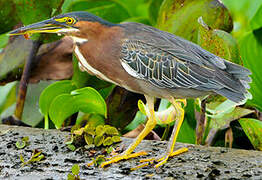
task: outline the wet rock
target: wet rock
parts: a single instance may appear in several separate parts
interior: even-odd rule
[[[118,164],[114,164],[104,169],[96,167],[86,167],[87,163],[91,161],[93,157],[89,157],[89,152],[81,149],[74,152],[70,151],[64,143],[69,133],[56,130],[45,130],[41,129],[0,125],[0,179],[51,179],[67,179],[67,175],[71,172],[71,168],[73,164],[79,164],[80,168],[80,178],[83,179],[144,179],[231,179],[262,179],[262,173],[261,169],[262,165],[262,153],[257,151],[250,151],[235,149],[212,147],[197,146],[179,143],[175,144],[177,149],[185,146],[189,148],[189,152],[180,155],[171,159],[165,165],[155,170],[153,166],[145,167],[131,172],[130,168],[139,165],[139,158],[132,159],[127,161],[122,161]],[[145,150],[149,152],[149,156],[141,158],[148,158],[160,155],[164,155],[166,148],[167,142],[153,141],[143,141],[135,151]],[[30,158],[34,149],[41,150],[45,157],[42,161],[27,165],[23,167],[21,165],[20,155],[21,153],[26,161]],[[28,135],[30,144],[23,149],[18,149],[15,145],[16,141]],[[119,146],[126,148],[133,140],[124,138]]]

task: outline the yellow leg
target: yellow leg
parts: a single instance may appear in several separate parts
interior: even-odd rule
[[[138,136],[134,141],[128,148],[127,150],[126,150],[121,154],[117,156],[113,157],[108,161],[102,163],[100,167],[104,167],[110,164],[117,162],[121,160],[124,160],[147,154],[145,151],[140,152],[131,154],[135,149],[151,130],[155,127],[156,123],[156,120],[154,110],[154,97],[148,96],[145,95],[147,102],[148,108],[146,109],[146,113],[148,117],[148,120],[144,129]]]
[[[142,160],[139,162],[145,162],[157,160],[155,161],[160,162],[154,166],[157,168],[162,165],[166,163],[169,157],[173,157],[174,156],[185,152],[189,150],[186,148],[182,148],[175,151],[174,150],[177,137],[183,121],[184,117],[184,111],[182,107],[181,108],[181,104],[182,102],[185,106],[186,104],[186,100],[181,99],[177,100],[175,100],[172,98],[171,97],[170,101],[173,105],[175,107],[176,117],[175,121],[176,120],[174,128],[168,144],[167,152],[166,153],[163,157],[156,159],[155,158]]]
[[[165,156],[159,159],[158,158],[159,163],[155,165],[156,168],[162,165],[167,162],[168,158],[182,153],[188,151],[188,149],[186,148],[182,148],[175,151],[174,150],[177,137],[182,124],[184,119],[184,111],[182,107],[181,108],[181,103],[185,103],[183,104],[186,105],[186,100],[175,100],[172,98],[171,97],[170,101],[173,105],[175,108],[177,114],[176,116],[176,120],[174,128],[168,144],[168,149]]]

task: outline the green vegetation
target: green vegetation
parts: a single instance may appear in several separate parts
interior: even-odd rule
[[[21,21],[25,25],[49,18],[57,14],[75,11],[87,11],[114,23],[119,23],[129,21],[144,23],[175,34],[198,44],[205,49],[232,62],[243,65],[252,71],[252,80],[250,91],[253,97],[239,105],[219,96],[210,96],[204,101],[189,99],[185,108],[185,119],[178,137],[179,142],[193,143],[223,146],[227,143],[224,138],[232,131],[233,147],[251,149],[250,145],[240,143],[241,138],[248,138],[254,149],[262,150],[262,123],[261,119],[262,103],[262,84],[261,80],[262,54],[262,1],[254,0],[223,0],[224,6],[217,0],[185,0],[181,5],[181,1],[167,0],[62,0],[47,1],[26,0],[0,0],[0,6],[4,8],[0,12],[1,23],[0,28],[0,83],[6,86],[0,86],[0,119],[13,114],[15,106],[17,82],[8,83],[9,77],[20,77],[24,62],[29,53],[30,49],[26,48],[31,41],[24,41],[18,38],[12,44],[5,34]],[[109,145],[119,140],[119,136],[107,132],[111,129],[103,124],[119,124],[115,127],[123,134],[133,130],[146,120],[144,104],[140,100],[138,104],[140,109],[133,120],[109,118],[113,108],[117,109],[116,104],[121,102],[121,93],[115,95],[113,101],[117,103],[107,107],[108,98],[115,89],[115,85],[104,82],[79,70],[76,58],[72,57],[74,75],[69,79],[55,82],[53,81],[43,82],[33,85],[29,85],[24,113],[22,118],[23,122],[34,127],[48,128],[60,128],[69,125],[68,120],[72,114],[76,118],[75,124],[85,127],[71,132],[73,137],[83,136],[87,145]],[[155,131],[164,139],[168,139],[173,122],[169,119],[166,124],[159,121]],[[46,43],[57,41],[60,37],[48,34],[31,36],[34,40],[38,39]],[[162,118],[159,113],[173,107],[165,100],[160,100],[157,114]],[[205,104],[206,110],[206,118],[204,123],[200,123],[203,112],[202,108]],[[18,148],[23,148],[26,142],[22,141],[16,144]],[[74,149],[74,137],[68,147]],[[74,173],[72,168],[72,177],[77,178],[79,173]],[[131,105],[125,109],[135,109]],[[125,120],[127,125],[121,126]]]
[[[71,169],[72,173],[69,173],[67,177],[67,180],[80,180],[79,174],[80,172],[80,168],[78,164],[74,164]]]
[[[73,126],[71,129],[71,138],[66,143],[68,146],[68,148],[74,151],[77,147],[84,147],[88,149],[96,147],[103,146],[105,147],[110,146],[114,143],[120,142],[121,141],[118,130],[116,128],[109,125],[99,125],[95,126],[90,122],[89,122],[85,125],[86,126],[82,128],[77,125]]]
[[[26,161],[25,161],[23,156],[24,155],[20,154],[20,159],[22,163],[22,167],[26,165],[31,164],[35,162],[38,162],[44,159],[46,157],[41,153],[43,152],[36,149],[34,151],[33,149],[32,156]]]

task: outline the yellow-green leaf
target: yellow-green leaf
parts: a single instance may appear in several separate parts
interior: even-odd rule
[[[17,148],[20,149],[24,148],[26,146],[26,142],[21,140],[18,140],[15,145],[16,145]]]
[[[94,139],[94,143],[96,147],[97,145],[97,147],[101,146],[104,140],[104,136],[96,136]]]
[[[145,115],[146,115],[146,106],[141,99],[140,101],[139,99],[138,103],[138,107],[141,112]]]
[[[105,146],[109,146],[113,144],[112,138],[111,137],[107,137],[103,142],[104,147]]]
[[[76,147],[72,144],[67,144],[67,148],[71,150],[71,151],[75,151]]]
[[[108,126],[110,127],[105,127],[105,130],[106,134],[111,135],[118,135],[119,134],[117,129],[114,127]]]
[[[112,140],[114,143],[121,142],[122,141],[120,137],[121,136],[114,136],[113,135]]]
[[[92,136],[88,134],[85,134],[84,136],[85,142],[89,145],[93,144],[94,140]]]
[[[80,171],[80,168],[78,164],[74,164],[71,169],[73,174],[76,175],[78,175]]]
[[[262,151],[262,121],[256,119],[248,118],[243,118],[239,120],[239,122],[241,126],[245,132],[255,149]]]
[[[96,127],[96,134],[97,136],[101,136],[105,133],[105,129],[103,125],[100,125]]]
[[[80,128],[80,129],[74,131],[74,134],[77,135],[81,136],[83,134],[84,130],[84,128]]]

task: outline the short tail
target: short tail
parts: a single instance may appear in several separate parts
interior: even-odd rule
[[[215,92],[223,96],[224,96],[230,100],[235,102],[237,103],[241,103],[247,99],[252,99],[252,97],[251,93],[248,92],[249,87],[250,89],[249,83],[253,80],[248,76],[252,74],[248,69],[239,65],[232,63],[228,61],[225,61],[226,68],[225,71],[230,74],[233,78],[232,80],[235,82],[231,83],[233,82],[224,84],[227,85],[223,88],[216,90]],[[221,81],[221,79],[223,78],[219,77]],[[226,80],[222,81],[225,82],[225,81]]]

